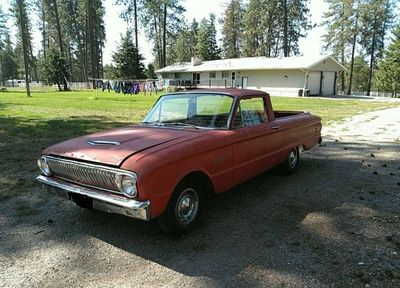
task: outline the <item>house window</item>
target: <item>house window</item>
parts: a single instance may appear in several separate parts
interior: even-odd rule
[[[223,78],[225,79],[229,77],[229,72],[227,71],[222,71],[222,78]]]
[[[174,76],[175,79],[180,79],[181,78],[181,74],[179,73],[175,73]]]
[[[211,79],[212,78],[216,78],[216,72],[215,71],[211,71],[209,74],[209,78]]]

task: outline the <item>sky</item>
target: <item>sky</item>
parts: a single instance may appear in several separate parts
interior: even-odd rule
[[[127,27],[125,22],[118,16],[122,8],[114,4],[116,0],[103,0],[106,12],[105,18],[106,36],[106,41],[103,55],[104,59],[104,64],[110,64],[112,61],[112,54],[116,51],[118,43],[120,42],[120,35],[125,33]],[[311,15],[310,20],[318,26],[309,31],[306,38],[301,38],[299,42],[300,53],[306,55],[319,55],[323,53],[321,48],[322,44],[321,37],[324,33],[324,28],[317,25],[321,22],[323,12],[327,10],[327,4],[322,0],[311,0],[309,5]],[[186,9],[185,16],[189,23],[194,18],[198,21],[212,13],[216,14],[217,18],[222,18],[227,1],[223,0],[184,0],[183,4]],[[139,51],[145,57],[144,62],[146,65],[154,60],[151,44],[146,38],[142,27],[139,32]],[[40,47],[40,33],[36,27],[33,32],[34,46],[35,53]],[[9,1],[2,0],[0,4],[5,12],[9,10]],[[15,36],[16,29],[12,23],[12,19],[9,19],[8,25]],[[220,32],[221,27],[217,25],[217,37],[219,41],[222,36]],[[33,24],[37,22],[37,18],[33,15],[32,20]]]

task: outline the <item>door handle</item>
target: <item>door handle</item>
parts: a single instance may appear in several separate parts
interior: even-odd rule
[[[279,125],[275,125],[275,126],[270,127],[275,130],[281,129],[280,128],[280,126]]]

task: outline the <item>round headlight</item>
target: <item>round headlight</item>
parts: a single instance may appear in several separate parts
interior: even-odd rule
[[[128,196],[132,197],[136,196],[137,192],[136,185],[136,177],[132,175],[123,175],[121,178],[120,186],[121,192],[127,195]]]
[[[46,157],[43,156],[39,158],[37,162],[40,169],[43,175],[44,174],[46,176],[51,176],[52,174],[51,168],[50,167],[47,161]]]

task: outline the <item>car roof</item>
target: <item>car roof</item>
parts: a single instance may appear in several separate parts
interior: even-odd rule
[[[180,92],[174,92],[170,94],[190,94],[199,93],[204,94],[202,93],[213,94],[223,94],[232,96],[240,98],[242,97],[255,96],[265,96],[269,94],[263,91],[251,89],[246,89],[224,88],[207,88],[205,89],[197,89]]]

